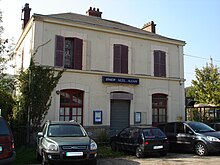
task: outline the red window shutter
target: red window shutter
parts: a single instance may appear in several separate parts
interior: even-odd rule
[[[166,52],[161,51],[157,50],[155,50],[154,53],[154,76],[162,77],[166,77]]]
[[[160,71],[159,73],[160,70],[159,59],[159,51],[154,51],[154,76],[159,76]]]
[[[163,77],[166,77],[166,53],[162,51],[160,51],[160,73],[162,74],[159,74]]]
[[[82,61],[83,45],[83,40],[78,38],[74,38],[74,49],[73,47],[74,51],[74,57],[73,59],[74,69],[77,69],[82,70]]]
[[[62,36],[60,36],[56,35],[55,38],[55,66],[59,67],[63,67],[63,66],[64,60],[63,62],[64,57],[65,45],[64,47],[65,42],[65,38]]]
[[[114,44],[114,55],[113,59],[114,57],[113,62],[114,62],[113,67],[113,72],[116,73],[121,73],[121,45],[117,44]]]
[[[128,73],[128,46],[122,45],[121,46],[121,73]]]

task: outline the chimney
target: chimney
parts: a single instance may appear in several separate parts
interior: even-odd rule
[[[142,30],[144,30],[149,32],[156,33],[156,27],[155,29],[156,25],[156,23],[155,25],[153,21],[151,21],[147,23],[143,26]]]
[[[91,6],[86,13],[88,16],[92,16],[101,18],[102,12],[99,11],[99,9],[98,7],[96,11],[96,8],[93,8],[93,10]]]
[[[22,10],[22,19],[21,17],[22,23],[22,29],[24,29],[30,18],[30,14],[31,8],[29,8],[29,4],[27,3],[26,3],[24,8]]]

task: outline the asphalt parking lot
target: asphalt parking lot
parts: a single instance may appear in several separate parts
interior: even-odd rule
[[[143,158],[139,159],[134,156],[131,156],[123,158],[105,159],[99,159],[98,161],[98,165],[219,165],[220,163],[220,153],[218,154],[214,154],[206,156],[198,156],[192,153],[185,154],[181,153],[168,153],[168,155],[164,157],[161,157],[157,155],[152,155],[145,158]]]

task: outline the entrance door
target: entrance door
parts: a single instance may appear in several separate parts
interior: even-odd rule
[[[130,100],[111,100],[111,109],[110,124],[110,128],[112,132],[118,132],[124,128],[128,126],[129,126],[130,122]]]

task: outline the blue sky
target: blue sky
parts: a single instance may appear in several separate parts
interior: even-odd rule
[[[150,21],[154,21],[157,24],[156,29],[156,33],[162,35],[176,39],[186,41],[186,45],[184,48],[184,72],[186,81],[185,86],[190,86],[192,79],[195,79],[195,68],[201,68],[210,62],[210,56],[213,60],[213,63],[219,67],[220,65],[220,56],[218,50],[220,47],[220,0],[80,0],[6,0],[0,0],[0,8],[3,12],[3,25],[5,29],[5,37],[14,37],[16,40],[21,32],[21,10],[25,3],[28,3],[32,9],[31,14],[35,13],[42,14],[50,14],[70,12],[81,14],[85,14],[90,6],[98,8],[103,12],[102,18],[116,21],[128,24],[140,28],[142,28],[144,24]]]

